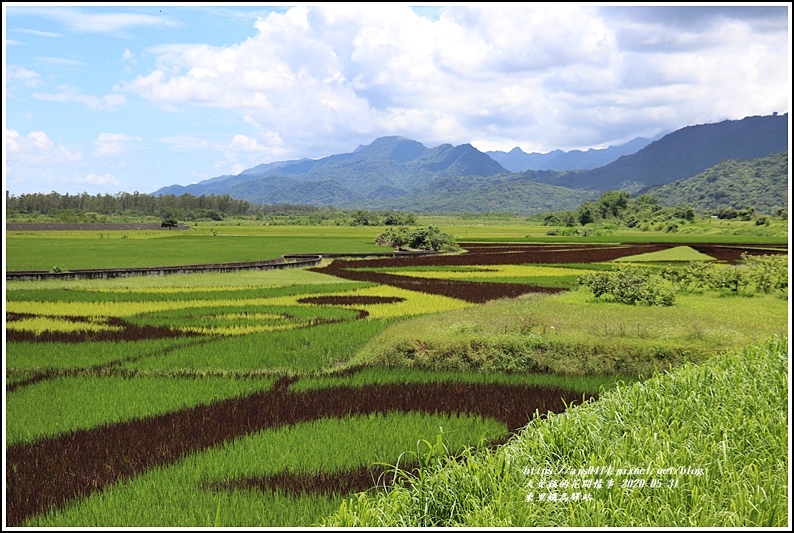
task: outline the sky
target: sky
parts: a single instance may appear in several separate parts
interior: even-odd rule
[[[12,195],[54,191],[61,194],[137,192],[150,193],[170,184],[186,185],[221,175],[233,175],[258,164],[347,153],[382,136],[400,136],[432,146],[469,144],[482,151],[521,149],[526,152],[614,147],[638,137],[652,138],[688,126],[791,111],[791,3],[702,5],[689,4],[503,3],[417,4],[386,3],[238,4],[109,3],[93,4],[3,2],[3,187]]]

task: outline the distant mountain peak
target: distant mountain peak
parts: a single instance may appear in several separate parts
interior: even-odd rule
[[[566,152],[560,149],[556,149],[546,153],[526,153],[519,147],[515,147],[508,152],[498,151],[490,151],[486,152],[490,157],[512,172],[521,172],[529,170],[553,170],[558,171],[589,170],[603,166],[612,162],[625,155],[629,155],[636,152],[651,143],[654,139],[635,138],[627,143],[602,149],[591,148],[585,151],[579,150],[573,150]]]

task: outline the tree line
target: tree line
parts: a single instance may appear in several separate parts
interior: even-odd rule
[[[36,193],[12,195],[6,190],[6,220],[33,219],[45,219],[51,221],[75,223],[105,222],[112,218],[136,219],[156,218],[174,227],[176,222],[221,221],[230,218],[248,218],[272,225],[376,225],[416,225],[415,214],[390,211],[345,210],[301,204],[254,204],[245,200],[235,199],[227,195],[206,195],[196,196],[191,194],[154,196],[137,192],[131,193],[125,192],[90,195],[85,193],[74,195],[52,192],[48,194]]]

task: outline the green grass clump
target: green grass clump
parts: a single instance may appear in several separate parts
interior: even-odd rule
[[[788,523],[788,337],[718,355],[702,365],[685,365],[667,374],[607,391],[600,399],[543,420],[534,419],[517,438],[498,450],[469,453],[464,461],[437,460],[409,483],[384,494],[349,497],[322,525],[336,527],[485,527],[785,527]],[[587,480],[603,482],[602,488],[584,488]],[[556,501],[549,501],[551,492],[557,495]],[[558,487],[548,488],[553,479]]]

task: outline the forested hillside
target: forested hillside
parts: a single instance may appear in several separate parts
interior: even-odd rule
[[[543,181],[547,183],[568,187],[601,191],[621,189],[634,193],[649,187],[662,185],[692,177],[728,159],[743,161],[775,154],[788,149],[788,114],[779,115],[747,117],[743,119],[691,126],[675,131],[654,142],[632,155],[622,157],[612,163],[593,170],[565,174]]]
[[[761,213],[776,215],[782,209],[788,209],[788,151],[747,161],[727,160],[691,178],[647,190],[646,192],[658,198],[661,204],[670,206],[688,203],[698,212],[716,211],[727,208],[739,211],[749,206]]]

